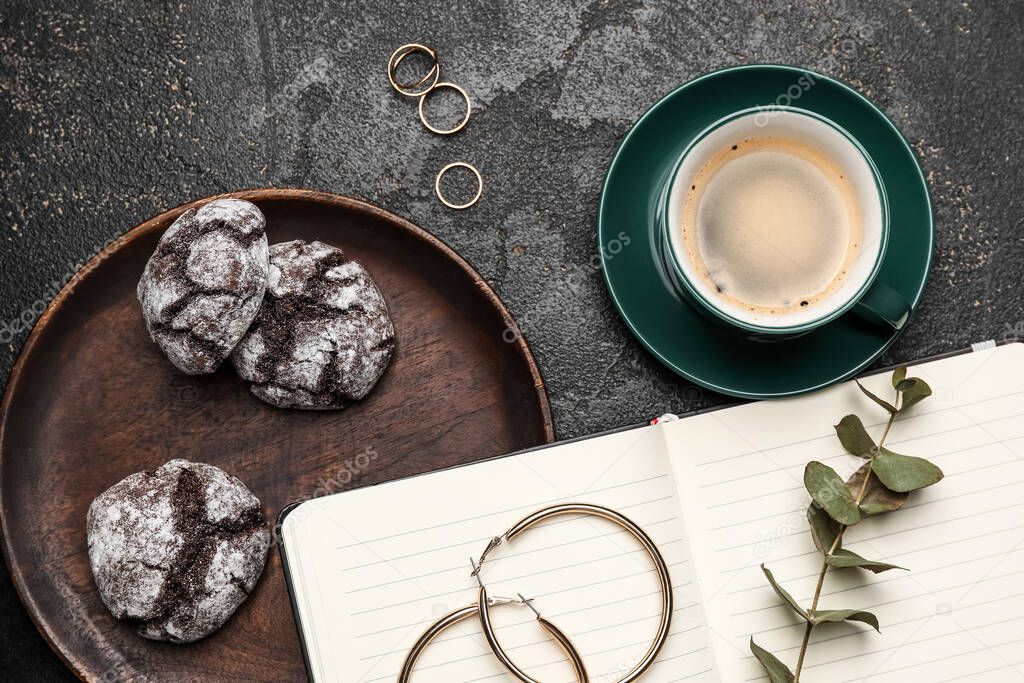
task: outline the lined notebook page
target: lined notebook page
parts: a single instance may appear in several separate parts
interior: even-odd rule
[[[880,618],[882,635],[862,625],[832,624],[814,630],[803,680],[836,682],[955,681],[974,683],[1024,681],[1024,390],[1024,346],[1013,344],[911,367],[911,375],[924,377],[936,393],[895,424],[886,443],[893,451],[930,458],[945,471],[945,479],[929,489],[914,493],[903,510],[864,521],[845,535],[844,546],[866,557],[910,568],[874,575],[855,568],[829,573],[820,608],[868,608]],[[811,540],[805,516],[809,498],[801,482],[804,465],[813,458],[829,464],[845,478],[864,462],[844,453],[830,425],[851,411],[863,417],[870,432],[877,440],[886,414],[862,395],[851,382],[808,397],[745,405],[663,425],[700,575],[722,681],[767,681],[748,648],[749,636],[793,667],[805,627],[773,594],[758,566],[764,562],[801,604],[808,606],[822,561]],[[869,378],[864,384],[884,398],[893,394],[888,375]]]
[[[283,529],[296,600],[316,681],[373,682],[394,681],[407,651],[425,628],[443,614],[476,601],[476,583],[470,575],[469,556],[477,557],[490,537],[499,535],[521,517],[548,504],[565,501],[598,503],[619,510],[645,529],[661,549],[674,581],[675,610],[670,638],[644,680],[653,683],[673,681],[716,682],[709,637],[697,599],[692,562],[662,436],[656,428],[645,427],[304,502],[285,518]],[[482,575],[493,595],[525,594],[544,615],[568,634],[586,660],[592,681],[614,681],[643,656],[656,631],[660,612],[660,591],[651,562],[631,536],[595,518],[564,517],[530,530],[489,557]],[[418,682],[511,681],[489,651],[476,620],[469,620],[444,633],[422,656],[414,678]],[[506,606],[493,609],[501,641],[518,664],[544,682],[573,681],[570,667],[525,607]]]

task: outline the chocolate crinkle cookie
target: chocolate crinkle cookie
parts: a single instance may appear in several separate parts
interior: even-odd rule
[[[254,204],[240,199],[217,199],[182,214],[163,235],[138,284],[137,292],[148,331],[173,364],[185,373],[193,375],[213,372],[228,356],[254,319],[264,295],[268,266],[268,250],[264,216]]]
[[[281,408],[322,409],[341,409],[366,396],[386,369],[394,348],[394,329],[384,299],[365,268],[358,262],[347,258],[340,249],[318,242],[292,241],[271,246],[267,291],[259,312],[249,331],[232,353],[232,361],[241,378],[252,383],[251,390],[259,398]]]
[[[203,638],[222,626],[251,592],[262,573],[271,537],[258,500],[240,480],[213,466],[175,458],[153,472],[139,472],[126,477],[93,500],[87,513],[87,541],[92,572],[103,602],[115,617],[135,623],[140,636],[183,644]]]

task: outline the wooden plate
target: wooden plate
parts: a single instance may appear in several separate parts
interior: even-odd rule
[[[38,321],[13,370],[3,402],[0,429],[0,506],[6,559],[19,594],[44,637],[78,676],[90,680],[216,680],[273,681],[304,680],[305,674],[277,550],[272,549],[259,586],[221,631],[187,647],[144,640],[108,614],[93,584],[86,551],[85,515],[92,498],[126,475],[180,457],[215,464],[240,477],[262,501],[269,522],[291,501],[478,459],[552,441],[553,427],[541,377],[525,342],[506,332],[512,322],[507,310],[477,272],[446,245],[414,225],[383,210],[352,198],[299,190],[252,190],[233,194],[257,203],[266,215],[270,242],[313,238],[341,246],[366,265],[386,297],[396,326],[397,354],[375,390],[362,403],[340,412],[280,411],[253,398],[228,363],[212,376],[194,378],[178,373],[146,335],[134,289],[159,236],[190,204],[171,210],[132,229],[76,274]]]

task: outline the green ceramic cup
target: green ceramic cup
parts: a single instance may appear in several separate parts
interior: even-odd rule
[[[863,146],[848,132],[831,120],[811,111],[788,106],[773,105],[737,111],[713,123],[700,133],[681,154],[670,180],[662,189],[659,216],[662,260],[676,292],[705,317],[757,340],[784,340],[812,332],[849,312],[890,330],[900,330],[908,319],[912,305],[878,277],[889,241],[890,225],[889,205],[878,169]],[[695,175],[713,155],[726,146],[751,137],[781,137],[799,141],[822,153],[843,170],[850,183],[862,218],[861,240],[854,259],[846,268],[846,275],[834,290],[806,308],[779,313],[757,312],[717,295],[708,278],[698,275],[698,268],[688,255],[683,239],[681,218],[683,199]]]

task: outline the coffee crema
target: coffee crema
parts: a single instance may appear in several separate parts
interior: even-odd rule
[[[855,190],[844,170],[825,154],[804,142],[787,138],[767,136],[742,139],[717,151],[698,171],[685,191],[681,214],[683,240],[690,262],[716,295],[751,312],[779,315],[805,309],[823,300],[838,289],[860,251],[863,238],[862,217]]]

